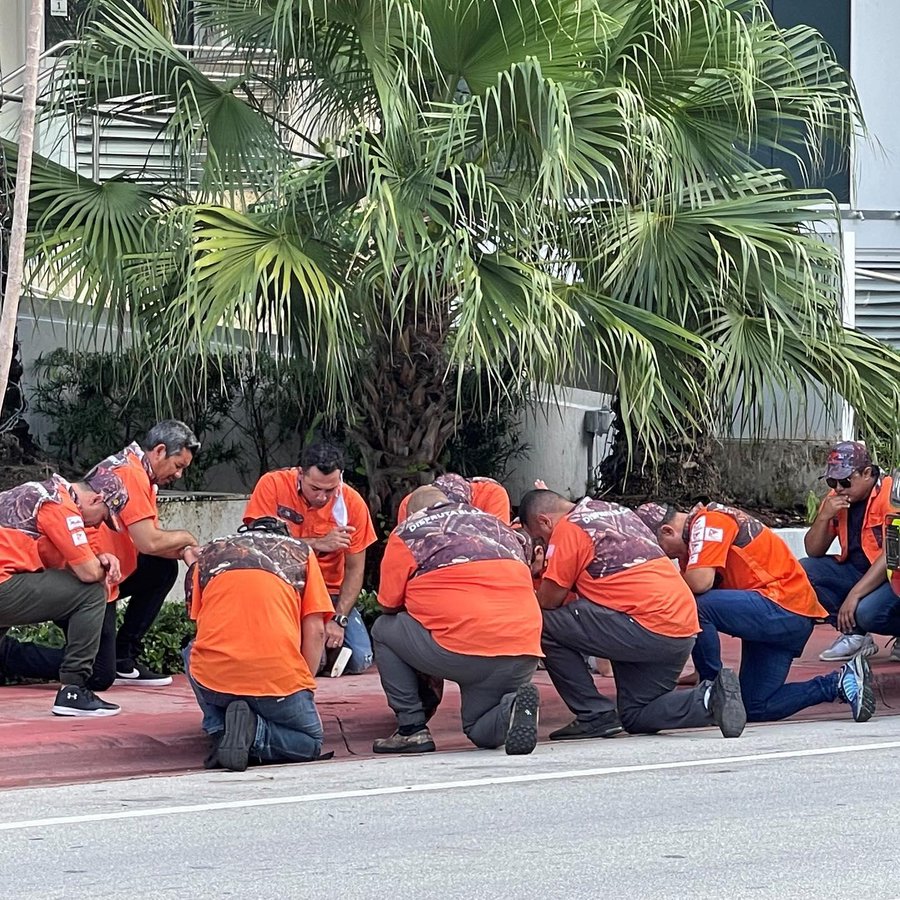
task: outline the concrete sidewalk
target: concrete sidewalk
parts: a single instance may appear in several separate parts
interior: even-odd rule
[[[57,688],[51,684],[0,688],[0,787],[34,786],[184,772],[199,769],[206,752],[206,740],[200,729],[200,714],[189,687],[181,675],[167,688],[114,688],[103,695],[122,706],[122,714],[108,719],[69,719],[54,717],[49,712]],[[375,670],[362,675],[319,680],[317,701],[326,731],[326,750],[334,750],[336,758],[370,757],[373,739],[391,734],[395,722],[386,704]],[[460,730],[458,689],[448,682],[442,706],[429,724],[440,751],[472,748]],[[900,663],[888,660],[888,650],[884,649],[870,661],[877,680],[878,716],[900,714]],[[818,660],[818,653],[833,641],[836,633],[828,626],[819,626],[791,673],[791,681],[804,680],[836,668]],[[537,673],[542,699],[540,738],[570,721],[572,716],[553,689],[545,672]],[[848,708],[842,704],[821,704],[794,717],[799,720],[848,718]],[[739,641],[723,639],[723,656],[727,665],[739,666]],[[601,691],[609,694],[615,689],[611,678],[596,678]]]

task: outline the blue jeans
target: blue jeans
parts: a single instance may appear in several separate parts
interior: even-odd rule
[[[316,759],[320,753],[324,737],[324,731],[315,705],[313,693],[306,689],[284,697],[234,695],[211,690],[194,680],[189,671],[190,644],[182,652],[185,662],[185,669],[203,715],[202,729],[209,735],[224,731],[226,709],[229,704],[238,700],[246,701],[258,718],[256,736],[250,751],[251,757],[263,762],[300,762]]]
[[[838,677],[836,672],[799,683],[785,683],[794,658],[801,654],[815,624],[812,619],[790,612],[755,591],[711,590],[697,596],[697,601],[701,632],[696,641],[692,655],[699,677],[703,680],[712,680],[722,667],[719,632],[742,639],[740,682],[743,699],[749,721],[773,721],[785,718],[806,707],[837,700]]]
[[[829,613],[828,622],[836,627],[836,614],[847,595],[865,573],[849,563],[841,563],[833,556],[803,558],[800,562],[808,576],[820,603]],[[900,598],[893,590],[889,582],[885,582],[862,599],[857,607],[856,614],[857,625],[852,631],[856,634],[872,633],[896,636],[900,635]]]
[[[348,615],[348,622],[344,635],[344,645],[350,648],[352,655],[345,668],[344,674],[359,674],[371,667],[373,663],[373,651],[370,636],[359,611],[354,607]],[[337,604],[337,597],[332,597],[332,601]]]

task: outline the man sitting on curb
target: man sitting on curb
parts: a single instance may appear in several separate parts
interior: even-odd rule
[[[333,617],[326,627],[326,648],[334,652],[346,645],[352,652],[344,670],[345,674],[360,674],[372,665],[372,649],[370,637],[356,605],[363,583],[367,547],[375,542],[376,536],[369,511],[361,495],[343,482],[344,456],[339,446],[326,442],[317,442],[304,447],[300,456],[300,466],[268,472],[260,478],[249,499],[244,514],[244,523],[259,517],[270,516],[286,520],[291,535],[306,542],[314,551],[333,602]]]
[[[692,690],[675,691],[676,682],[691,651],[699,628],[694,599],[643,523],[630,508],[587,498],[576,504],[552,491],[537,489],[523,496],[518,515],[528,534],[546,544],[546,565],[537,595],[544,612],[542,643],[548,673],[561,697],[577,719],[549,735],[552,741],[613,736],[622,732],[653,733],[661,730],[718,725],[724,737],[738,737],[744,729],[745,715],[736,675],[726,668]],[[585,662],[585,656],[599,656],[611,661],[616,681],[618,705],[599,693]]]
[[[196,638],[184,651],[186,667],[194,693],[203,712],[203,730],[209,735],[211,750],[206,765],[244,772],[249,762],[295,762],[319,759],[324,733],[314,700],[315,682],[311,673],[317,668],[322,652],[326,622],[334,612],[318,564],[308,545],[289,536],[285,522],[266,517],[242,526],[241,533],[217,539],[203,546],[186,577],[186,601],[197,626]]]
[[[847,660],[859,652],[868,657],[877,653],[878,648],[869,632],[887,635],[900,635],[900,600],[888,582],[883,544],[884,519],[890,511],[891,478],[880,474],[862,442],[846,441],[834,446],[828,456],[824,477],[830,490],[822,502],[815,520],[805,536],[805,546],[808,556],[802,563],[819,601],[829,614],[828,621],[843,632],[832,645],[819,655],[822,660]],[[836,536],[839,543],[838,556],[826,555]]]
[[[696,507],[686,514],[660,503],[646,503],[636,512],[656,537],[666,554],[680,563],[684,579],[696,596],[701,630],[692,654],[700,679],[714,678],[721,669],[720,632],[742,639],[741,688],[748,719],[755,722],[781,720],[811,705],[839,700],[849,704],[855,721],[865,721],[873,715],[875,704],[869,668],[864,656],[858,655],[837,671],[802,682],[785,683],[794,658],[801,655],[817,620],[826,616],[801,566],[782,539],[756,519],[741,510],[715,503]]]
[[[538,690],[531,682],[540,652],[541,617],[531,585],[524,538],[494,516],[450,499],[431,485],[413,491],[408,506],[409,517],[389,537],[382,563],[378,601],[386,612],[375,622],[372,633],[378,669],[389,705],[397,717],[398,729],[391,737],[374,741],[375,753],[421,753],[435,750],[420,690],[421,675],[454,681],[460,686],[462,726],[467,738],[480,748],[495,748],[505,744],[507,755],[530,754],[536,745],[539,701]]]
[[[0,635],[10,626],[34,624],[52,620],[63,622],[68,638],[57,672],[61,685],[52,710],[55,715],[75,717],[116,715],[120,707],[104,701],[87,686],[97,653],[109,589],[121,579],[118,560],[110,554],[93,554],[84,526],[96,525],[110,516],[116,503],[94,490],[85,482],[71,484],[55,474],[48,482],[29,482],[0,494]],[[46,558],[53,552],[59,560],[59,568],[48,568]]]
[[[446,473],[437,477],[431,486],[439,490],[450,500],[457,503],[463,503],[495,516],[507,525],[511,523],[511,512],[509,495],[503,486],[494,479],[483,477],[466,478],[454,473]],[[411,495],[407,495],[400,503],[397,515],[398,524],[404,522],[408,515],[408,503]]]

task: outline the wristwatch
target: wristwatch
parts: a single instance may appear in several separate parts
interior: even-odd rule
[[[347,615],[336,614],[332,617],[332,621],[342,628],[346,629],[349,619]]]

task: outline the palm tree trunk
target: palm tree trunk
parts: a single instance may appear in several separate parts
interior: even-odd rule
[[[0,397],[5,397],[14,348],[18,310],[22,289],[32,157],[34,144],[40,54],[44,15],[44,0],[31,0],[28,17],[22,108],[20,121],[18,159],[9,251],[8,271],[0,321]]]

